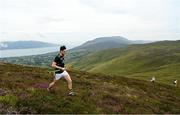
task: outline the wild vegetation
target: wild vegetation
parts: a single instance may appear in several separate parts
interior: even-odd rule
[[[19,65],[12,64],[1,62],[0,65],[0,113],[180,113],[180,88],[169,85],[158,83],[154,85],[147,81],[130,78],[120,76],[97,74],[93,74],[86,72],[74,70],[72,69],[68,70],[73,80],[74,91],[78,94],[75,96],[67,96],[67,88],[65,80],[60,80],[53,89],[49,93],[46,89],[49,83],[53,78],[53,73],[52,69],[35,67],[30,67]]]

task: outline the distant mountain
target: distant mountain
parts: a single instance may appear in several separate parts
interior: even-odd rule
[[[113,36],[111,37],[100,37],[93,40],[88,41],[81,45],[72,49],[73,50],[83,50],[94,51],[98,51],[106,49],[115,48],[124,47],[131,44],[138,44],[149,43],[149,41],[139,41],[141,40],[133,41],[129,40],[126,38],[119,36]]]
[[[34,48],[49,47],[57,46],[57,44],[47,43],[48,42],[34,41],[8,41],[4,42],[0,42],[0,50],[13,49],[21,49]]]

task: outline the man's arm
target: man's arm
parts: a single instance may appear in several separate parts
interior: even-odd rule
[[[64,71],[66,69],[59,66],[56,65],[56,62],[53,61],[51,66],[54,68],[56,68]]]

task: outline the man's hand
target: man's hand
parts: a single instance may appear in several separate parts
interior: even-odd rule
[[[62,72],[63,71],[67,70],[65,68],[61,68]]]
[[[63,68],[56,65],[56,62],[53,62],[51,66],[54,68],[57,68],[63,71],[67,70],[66,69],[65,67]]]

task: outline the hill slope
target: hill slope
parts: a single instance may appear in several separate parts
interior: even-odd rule
[[[132,79],[126,78],[119,76],[105,76],[101,74],[91,74],[84,72],[77,71],[73,70],[69,71],[70,75],[72,76],[74,89],[77,93],[77,96],[71,97],[66,96],[66,84],[64,80],[59,81],[56,85],[51,92],[47,92],[46,88],[48,84],[53,78],[52,70],[43,68],[28,67],[24,66],[14,65],[6,63],[0,63],[0,113],[180,113],[180,90],[177,86],[176,88],[171,86],[158,83],[154,86],[148,82],[141,80]]]
[[[104,50],[102,51],[94,52],[83,50],[74,50],[76,51],[71,50],[67,52],[66,59],[66,63],[70,64],[75,68],[90,72],[101,73],[107,74],[122,75],[130,77],[134,77],[146,80],[150,80],[152,76],[156,77],[158,81],[166,83],[171,84],[174,79],[176,79],[180,82],[180,41],[162,41],[160,42],[156,42],[147,44],[131,45],[127,46],[129,47],[110,49]],[[53,53],[50,53],[41,55],[29,56],[18,57],[6,58],[0,59],[0,60],[12,63],[30,65],[36,66],[49,67],[49,66],[57,53],[57,52]]]
[[[125,48],[121,48],[111,49],[101,51],[89,54],[71,62],[72,65],[76,68],[87,71],[92,72],[108,74],[125,75],[141,78],[148,80],[149,79],[154,75],[161,81],[170,83],[175,79],[176,79],[180,80],[180,41],[163,41],[161,42],[152,43],[148,44],[136,45],[131,45]]]

